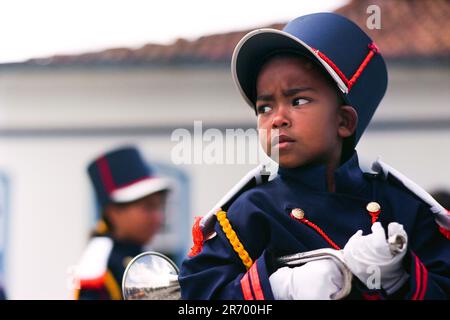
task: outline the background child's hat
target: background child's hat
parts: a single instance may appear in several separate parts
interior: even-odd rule
[[[96,158],[88,167],[88,173],[95,189],[98,200],[102,207],[109,203],[125,203],[137,200],[156,192],[170,189],[169,179],[154,176],[151,166],[144,162],[138,150],[131,146],[127,146],[111,151]]]
[[[383,59],[376,46],[366,33],[350,20],[334,13],[316,13],[297,18],[286,25],[282,31],[274,29],[259,29],[246,34],[237,45],[234,51],[231,65],[233,78],[240,92],[248,104],[254,109],[256,95],[255,88],[257,75],[261,66],[267,58],[277,52],[296,52],[318,62],[333,79],[340,91],[346,103],[354,107],[358,114],[358,125],[355,136],[355,143],[358,141],[371,119],[386,90],[387,84],[387,70]]]

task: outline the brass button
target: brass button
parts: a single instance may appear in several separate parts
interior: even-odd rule
[[[377,202],[372,202],[368,203],[366,209],[368,210],[366,211],[372,212],[376,212],[380,211],[381,207]]]
[[[293,208],[295,209],[292,209],[291,213],[295,218],[299,219],[303,219],[305,215],[304,211],[302,209],[298,208]]]

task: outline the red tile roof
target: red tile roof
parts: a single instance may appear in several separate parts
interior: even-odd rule
[[[450,56],[450,0],[354,0],[335,11],[349,18],[355,22],[373,38],[385,58],[394,60],[421,59],[433,60],[439,59],[448,61]],[[29,63],[48,64],[130,63],[135,64],[145,63],[160,64],[193,63],[229,63],[235,44],[250,30],[204,36],[194,41],[179,39],[171,45],[148,44],[138,49],[121,48],[109,49],[104,51],[71,56],[54,56],[48,59],[32,59]],[[378,5],[381,10],[381,29],[369,30],[366,26],[366,21],[369,15],[366,11],[369,5]],[[277,24],[268,27],[281,29],[285,24]]]
[[[450,58],[450,1],[446,0],[365,0],[361,1],[354,1],[334,12],[344,15],[359,25],[375,42],[385,57],[389,59],[408,58]],[[366,12],[368,5],[378,5],[381,10],[381,29],[369,30],[366,26],[366,20],[369,15]]]

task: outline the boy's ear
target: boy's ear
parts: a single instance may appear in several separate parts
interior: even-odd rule
[[[356,111],[352,106],[346,105],[344,105],[339,107],[339,118],[338,133],[339,137],[344,138],[346,138],[352,136],[356,130],[357,125],[358,121],[358,116]]]

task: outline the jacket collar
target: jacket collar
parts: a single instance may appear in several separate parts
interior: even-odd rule
[[[287,182],[294,182],[304,187],[304,188],[319,192],[328,192],[326,176],[326,165],[306,165],[295,168],[279,168],[278,173],[281,179]],[[362,189],[366,186],[366,181],[360,168],[357,154],[355,150],[352,156],[337,169],[334,174],[335,177],[336,193],[351,193],[356,194],[361,193]]]

